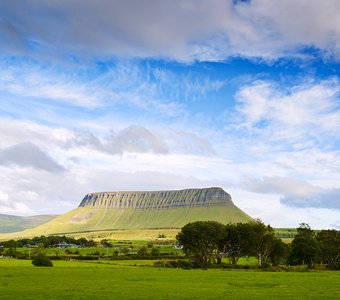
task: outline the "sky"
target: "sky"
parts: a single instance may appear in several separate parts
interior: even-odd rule
[[[209,0],[125,0],[119,1],[97,0],[1,0],[0,5],[0,213],[17,215],[60,214],[77,207],[86,193],[101,191],[151,190],[197,188],[220,186],[231,195],[235,204],[251,216],[275,227],[298,227],[303,221],[313,228],[340,228],[340,1],[336,0]]]

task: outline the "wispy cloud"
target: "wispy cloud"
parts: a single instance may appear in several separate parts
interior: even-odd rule
[[[236,96],[238,101],[237,108],[239,115],[238,126],[243,126],[254,134],[267,135],[273,140],[289,141],[290,145],[304,141],[308,146],[308,141],[321,142],[332,137],[335,141],[339,138],[338,133],[340,129],[340,108],[338,102],[340,89],[340,85],[337,79],[332,79],[319,82],[305,82],[299,85],[290,87],[280,88],[274,83],[263,81],[254,82],[254,84],[241,88]]]
[[[9,104],[3,97],[0,101],[5,102],[2,108],[11,111],[17,111],[18,106],[27,106],[28,101],[30,107],[29,111],[38,110],[43,106],[48,110],[54,107],[65,110],[69,108],[78,107],[100,113],[101,109],[115,110],[120,109],[138,109],[145,112],[155,112],[164,116],[175,117],[186,115],[185,104],[173,98],[162,91],[160,80],[148,68],[129,63],[121,63],[105,71],[94,74],[82,75],[81,71],[86,73],[90,70],[81,70],[69,67],[64,70],[48,66],[43,67],[35,62],[31,63],[26,61],[9,61],[1,64],[0,79],[0,91],[9,98],[16,97],[16,103]],[[195,93],[195,89],[191,88],[187,93]],[[196,89],[202,89],[198,84]]]
[[[19,62],[6,62],[1,64],[0,79],[0,91],[18,97],[19,102],[20,98],[29,99],[35,98],[35,101],[44,101],[48,100],[60,103],[88,108],[92,108],[103,105],[104,98],[96,89],[91,82],[80,82],[78,78],[71,73],[67,74],[61,71],[55,70],[53,68],[43,68],[35,63]]]

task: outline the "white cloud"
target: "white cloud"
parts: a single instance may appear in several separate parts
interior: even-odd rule
[[[240,89],[236,96],[238,100],[238,110],[241,118],[238,122],[238,126],[243,126],[255,132],[257,131],[262,135],[268,134],[272,139],[283,140],[290,140],[290,143],[295,142],[312,140],[316,142],[323,139],[333,137],[335,140],[339,138],[338,133],[340,129],[340,109],[338,103],[340,89],[340,85],[337,79],[318,82],[307,82],[300,85],[293,86],[284,92],[272,83],[263,81],[256,82],[249,86],[246,86]]]

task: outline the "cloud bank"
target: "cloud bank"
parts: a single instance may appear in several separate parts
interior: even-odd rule
[[[29,51],[33,53],[41,52],[50,55],[58,48],[63,50],[64,54],[75,53],[85,56],[95,55],[149,57],[163,57],[182,61],[203,60],[218,61],[232,56],[261,57],[269,60],[285,56],[303,56],[304,48],[314,48],[326,57],[340,58],[340,26],[339,21],[340,5],[338,0],[319,1],[315,0],[282,0],[273,2],[268,0],[234,1],[213,0],[208,2],[203,0],[175,1],[138,1],[134,0],[120,1],[101,0],[97,2],[87,0],[67,1],[20,1],[20,10],[17,1],[4,0],[0,5],[0,23],[1,43],[3,51],[22,53]]]
[[[280,195],[280,200],[282,204],[295,207],[307,208],[308,207],[313,208],[340,209],[340,189],[337,188],[333,189],[327,189],[316,186],[302,180],[289,178],[273,177],[266,177],[259,179],[254,178],[252,179],[249,178],[241,184],[242,188],[258,193],[265,194],[276,194]]]

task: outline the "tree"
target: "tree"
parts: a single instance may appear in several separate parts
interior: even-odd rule
[[[191,257],[196,264],[201,267],[206,267],[211,264],[214,259],[220,260],[219,247],[221,243],[219,242],[222,240],[225,233],[225,227],[224,225],[214,221],[198,221],[196,222],[189,223],[182,228],[180,233],[176,237],[179,243],[179,244],[183,246],[183,251],[190,257]]]
[[[42,253],[40,253],[36,255],[32,261],[32,264],[36,266],[43,266],[52,267],[53,265],[53,264],[49,257],[46,256]]]
[[[277,266],[281,261],[281,263],[286,261],[290,251],[290,246],[282,241],[280,238],[275,238],[274,240],[273,249],[270,255],[269,254],[269,259],[274,266]]]
[[[244,241],[242,236],[242,232],[244,232],[244,229],[243,229],[246,225],[243,223],[239,223],[235,224],[229,224],[225,226],[225,234],[220,244],[219,249],[228,259],[230,264],[234,266],[236,265],[239,259],[244,253]]]
[[[307,223],[301,223],[299,228],[297,228],[297,234],[293,240],[292,245],[291,253],[289,259],[290,263],[294,265],[299,264],[307,264],[310,268],[314,266],[315,261],[319,258],[320,250],[319,245],[314,232]]]
[[[272,227],[268,225],[263,224],[261,220],[258,219],[244,224],[241,235],[243,242],[243,251],[249,255],[253,255],[258,259],[258,263],[259,267],[266,265],[269,257],[274,249],[274,244],[276,239],[274,231]]]
[[[334,230],[322,230],[317,234],[316,238],[319,243],[320,250],[320,254],[321,258],[324,263],[327,263],[328,267],[332,269],[339,269],[340,267],[340,231]]]
[[[112,248],[113,246],[109,241],[108,239],[105,239],[101,240],[101,243],[104,248]]]
[[[5,247],[9,248],[8,249],[6,253],[6,254],[10,256],[15,257],[17,253],[17,248],[18,244],[17,241],[16,241],[12,239],[13,240],[10,240],[5,243]]]

